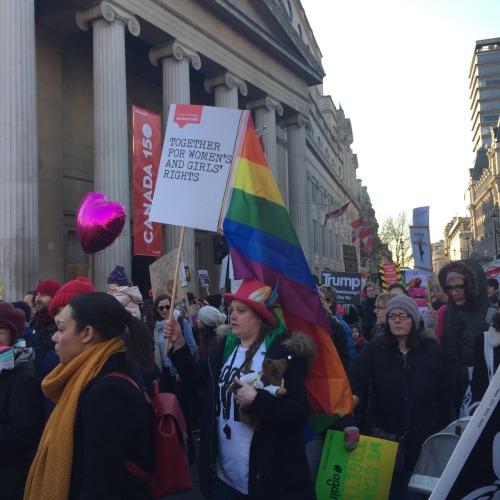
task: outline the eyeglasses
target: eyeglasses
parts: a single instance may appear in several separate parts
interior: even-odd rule
[[[465,285],[457,285],[453,286],[446,286],[445,289],[448,293],[450,293],[454,291],[457,292],[463,292],[465,289]]]
[[[386,307],[380,306],[375,306],[374,310],[381,310],[386,309]]]
[[[170,310],[171,305],[170,307],[170,305],[166,306],[158,306],[158,309],[159,311]]]
[[[402,320],[400,321],[405,321],[411,318],[411,317],[409,314],[405,313],[401,313],[397,314],[393,313],[389,313],[387,316],[388,319],[393,321],[397,319]]]

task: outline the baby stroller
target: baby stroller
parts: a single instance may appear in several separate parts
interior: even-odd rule
[[[430,495],[435,487],[445,468],[469,421],[472,417],[470,416],[460,418],[448,425],[445,429],[429,437],[424,443],[416,465],[408,485],[409,489]]]

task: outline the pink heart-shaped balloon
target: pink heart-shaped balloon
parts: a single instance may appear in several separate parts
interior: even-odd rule
[[[122,232],[124,228],[126,219],[126,211],[121,203],[108,201],[103,194],[96,192],[89,192],[82,200],[77,210],[76,225],[76,230],[77,236],[83,250],[87,254],[92,254],[103,250],[113,243]]]

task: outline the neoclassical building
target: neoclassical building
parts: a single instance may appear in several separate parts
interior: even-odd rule
[[[319,274],[324,270],[343,270],[342,244],[351,244],[351,221],[372,208],[362,197],[361,180],[356,177],[357,159],[351,148],[353,133],[350,121],[329,96],[323,96],[321,54],[300,2],[287,0],[91,0],[1,0],[0,5],[0,67],[0,153],[1,197],[0,270],[6,301],[20,298],[41,279],[53,278],[63,282],[77,275],[89,275],[98,289],[105,290],[106,277],[117,264],[124,265],[131,278],[144,292],[149,284],[148,267],[154,258],[132,256],[131,183],[131,109],[134,104],[161,115],[165,124],[170,103],[192,104],[249,109],[257,128],[262,131],[266,157],[283,196],[312,271]],[[84,254],[75,235],[75,216],[80,202],[88,191],[96,191],[124,205],[129,215],[124,234],[103,252],[90,256]],[[212,233],[187,229],[184,250],[184,261],[191,271],[190,291],[199,292],[196,269],[208,269],[217,290],[217,267],[213,262]],[[170,226],[164,228],[164,253],[178,246],[180,227]],[[348,211],[323,225],[324,215],[349,199]]]

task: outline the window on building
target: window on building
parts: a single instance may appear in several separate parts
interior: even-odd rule
[[[480,119],[481,123],[494,122],[496,126],[496,124],[498,121],[500,115],[499,113],[496,113],[492,114],[487,114],[481,115]]]
[[[493,74],[497,74],[500,73],[500,65],[494,64],[495,65],[483,66],[479,66],[478,68],[478,72],[479,76],[489,75]]]
[[[319,242],[318,243],[319,237],[319,225],[317,220],[313,220],[313,250],[314,254],[318,254]]]

